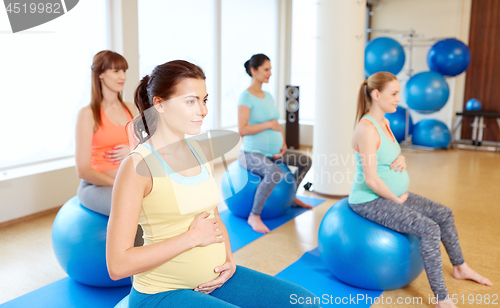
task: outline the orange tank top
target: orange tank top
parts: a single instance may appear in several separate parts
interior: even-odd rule
[[[113,150],[113,147],[119,145],[124,145],[129,146],[129,140],[125,129],[125,125],[121,126],[114,124],[106,115],[101,107],[100,113],[101,117],[101,124],[93,136],[92,142],[91,163],[91,167],[96,170],[102,172],[117,169],[119,168],[119,164],[114,164],[105,158],[106,152]],[[124,106],[129,122],[132,118],[132,117],[128,110]]]

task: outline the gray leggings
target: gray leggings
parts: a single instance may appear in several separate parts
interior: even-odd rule
[[[98,186],[90,183],[82,179],[79,187],[77,193],[79,199],[81,204],[90,210],[108,216],[110,215],[112,195],[112,186]]]
[[[81,204],[88,209],[101,214],[108,216],[110,215],[112,195],[113,186],[100,186],[92,184],[82,179],[79,187],[77,191],[77,195]],[[143,239],[142,237],[143,233],[142,228],[138,225],[134,246],[143,246]]]
[[[369,202],[358,204],[350,204],[351,208],[358,214],[363,217],[398,232],[410,234],[417,236],[420,241],[420,251],[424,266],[431,288],[438,300],[445,300],[448,295],[447,289],[444,282],[440,249],[440,241],[442,241],[450,259],[451,263],[455,266],[463,264],[464,260],[460,246],[452,212],[449,208],[430,200],[410,192],[408,198],[404,204],[400,204],[383,198],[379,198]]]
[[[296,174],[297,188],[303,179],[310,168],[311,168],[312,162],[311,158],[307,155],[297,151],[291,150],[287,150],[282,157],[275,160],[258,153],[251,153],[241,150],[238,154],[238,160],[240,164],[251,172],[263,177],[257,188],[252,209],[252,213],[255,215],[260,215],[267,199],[271,194],[274,188],[281,179],[281,171],[275,163],[282,163],[289,166],[294,166],[298,167],[298,171]]]

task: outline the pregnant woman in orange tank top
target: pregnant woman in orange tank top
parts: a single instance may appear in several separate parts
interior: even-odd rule
[[[107,50],[97,53],[94,57],[92,67],[92,88],[90,104],[82,108],[78,115],[76,130],[76,148],[75,155],[77,174],[81,179],[81,183],[77,193],[82,205],[93,211],[106,215],[110,214],[112,188],[120,163],[130,151],[130,146],[125,127],[137,113],[133,104],[124,102],[122,98],[122,93],[126,79],[127,62],[124,57],[112,51]]]

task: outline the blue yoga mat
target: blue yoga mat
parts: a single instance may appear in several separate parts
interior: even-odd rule
[[[256,232],[250,227],[245,219],[233,215],[228,209],[224,211],[220,212],[220,216],[228,231],[232,251],[235,251],[264,235],[264,234]],[[293,207],[288,210],[284,216],[278,217],[273,219],[263,220],[270,230],[273,230],[308,210],[300,207]],[[324,202],[326,200],[316,198],[296,196],[302,201],[313,206],[314,207]]]
[[[0,305],[1,308],[43,308],[47,307],[70,308],[112,308],[130,292],[130,286],[114,288],[100,288],[87,286],[74,281],[68,277],[31,292],[8,302]],[[220,217],[228,230],[233,252],[265,234],[255,232],[247,223],[246,220],[233,215],[227,210],[220,213]],[[299,207],[292,207],[284,216],[274,219],[264,220],[268,227],[273,230],[307,210]],[[316,207],[326,200],[321,199],[298,196],[302,201]]]
[[[331,305],[335,305],[363,307],[370,307],[384,291],[378,291],[361,289],[347,285],[342,282],[333,276],[324,265],[320,258],[318,248],[305,253],[298,261],[297,261],[276,275],[276,277],[295,283],[307,289],[312,292],[318,297],[317,301],[322,307]],[[298,300],[291,297],[291,301]]]
[[[0,305],[1,308],[45,308],[49,307],[66,308],[112,308],[130,292],[131,286],[112,288],[108,288],[92,287],[81,284],[67,277],[10,301]]]

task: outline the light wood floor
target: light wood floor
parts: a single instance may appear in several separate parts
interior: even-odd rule
[[[466,261],[470,266],[496,283],[494,287],[481,286],[472,282],[455,280],[451,276],[452,267],[443,248],[442,249],[445,281],[451,294],[457,294],[460,299],[463,294],[466,304],[459,307],[488,307],[492,305],[476,304],[467,304],[467,296],[471,294],[476,297],[496,294],[498,304],[500,293],[500,260],[500,153],[451,150],[445,151],[418,153],[405,153],[411,180],[410,190],[448,206],[453,210],[461,245]],[[51,240],[51,230],[55,213],[26,222],[0,229],[0,303],[5,302],[67,276],[59,266],[52,251]],[[274,276],[299,258],[305,252],[317,247],[317,232],[323,215],[338,199],[328,198],[326,202],[292,220],[269,234],[253,242],[234,253],[237,263]],[[373,305],[373,307],[434,307],[428,303],[431,291],[424,273],[406,288],[384,292],[384,304],[390,298],[394,304]],[[414,297],[419,298],[424,305],[410,304],[395,304],[398,298],[409,301]],[[216,172],[216,178],[220,182],[224,170],[220,165]],[[302,189],[297,194],[315,197],[313,193],[307,192]],[[314,177],[311,172],[306,179]],[[220,211],[226,207],[222,203]]]

